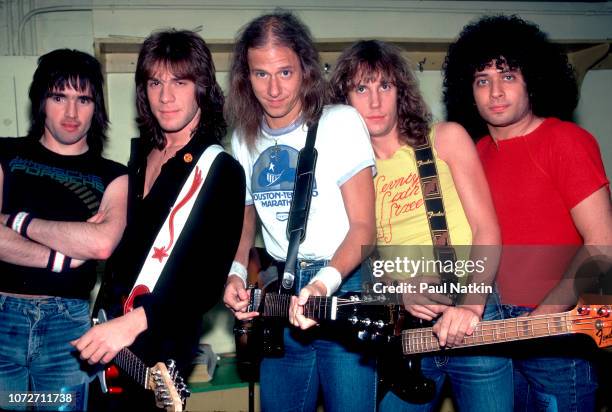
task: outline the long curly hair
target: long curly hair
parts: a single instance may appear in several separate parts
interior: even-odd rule
[[[283,46],[293,50],[299,59],[303,76],[300,93],[302,116],[306,124],[310,124],[318,118],[325,104],[325,82],[318,55],[309,30],[297,17],[290,12],[278,9],[274,13],[263,15],[252,21],[241,30],[235,43],[229,77],[229,91],[225,113],[231,125],[235,127],[246,141],[249,148],[253,148],[259,132],[264,113],[263,109],[253,92],[249,77],[248,49],[263,47],[270,43]]]
[[[397,90],[398,125],[402,142],[414,147],[424,143],[431,126],[432,116],[420,92],[416,78],[406,59],[402,58],[400,49],[390,44],[377,40],[363,40],[355,43],[343,51],[337,62],[329,82],[329,93],[331,102],[348,104],[348,93],[356,87],[359,83],[373,81],[380,75],[382,79],[394,85]]]
[[[536,25],[526,21],[515,15],[507,16],[486,16],[464,27],[457,40],[450,45],[443,67],[443,97],[447,113],[447,120],[457,122],[464,126],[475,141],[488,134],[487,124],[479,114],[474,100],[472,87],[475,73],[484,70],[493,61],[498,68],[506,66],[513,70],[519,70],[525,80],[532,112],[538,117],[555,117],[569,121],[578,101],[578,89],[573,68],[569,63],[566,55],[558,45],[550,42],[546,34]]]
[[[103,88],[103,77],[100,63],[93,56],[77,50],[65,49],[58,49],[41,56],[38,60],[38,65],[29,89],[30,109],[30,127],[27,135],[29,139],[40,139],[44,132],[46,116],[45,110],[47,98],[56,90],[62,91],[69,87],[80,92],[87,90],[91,93],[95,108],[86,139],[89,152],[100,155],[107,138],[106,133],[109,121],[105,106]]]
[[[206,140],[211,144],[220,142],[227,132],[227,126],[223,116],[224,96],[221,88],[217,82],[215,72],[215,68],[210,51],[202,38],[194,32],[185,30],[178,31],[173,29],[154,33],[143,42],[138,58],[135,76],[136,89],[137,119],[141,137],[147,140],[154,148],[163,149],[166,144],[166,138],[164,133],[151,110],[147,95],[147,83],[158,68],[166,68],[176,77],[188,79],[194,82],[196,87],[196,101],[201,110],[199,123],[192,133],[192,137]]]

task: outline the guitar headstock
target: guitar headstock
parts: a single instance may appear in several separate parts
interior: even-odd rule
[[[586,300],[579,303],[573,310],[568,313],[571,320],[570,328],[573,332],[585,334],[589,336],[594,340],[598,347],[602,348],[612,346],[612,302],[601,304],[601,296],[598,296],[597,304],[588,304]]]
[[[364,341],[386,342],[395,335],[394,328],[394,307],[381,301],[374,301],[366,297],[355,295],[346,297],[337,299],[336,304],[336,308],[335,319],[346,322],[351,328],[357,330],[358,338]]]
[[[179,376],[175,364],[173,360],[169,360],[165,363],[159,362],[149,369],[149,376],[147,388],[154,391],[156,407],[164,409],[168,412],[179,412],[183,411],[186,398],[191,395],[185,384],[182,377]]]

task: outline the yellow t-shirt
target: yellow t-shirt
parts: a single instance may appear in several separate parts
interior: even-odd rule
[[[432,241],[420,185],[414,150],[409,146],[401,146],[390,159],[376,159],[377,175],[374,181],[376,194],[376,213],[377,245],[432,245]],[[472,244],[472,233],[457,192],[448,165],[438,157],[434,148],[433,150],[440,182],[451,242],[455,246]],[[429,140],[434,147],[434,127],[432,127]]]

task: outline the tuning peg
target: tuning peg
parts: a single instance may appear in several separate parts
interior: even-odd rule
[[[189,389],[186,389],[182,390],[183,397],[185,397],[186,398],[191,396],[191,391]]]
[[[385,325],[385,324],[382,320],[378,320],[374,322],[374,326],[378,328],[378,329],[382,329]]]
[[[354,315],[350,316],[347,320],[353,325],[356,325],[359,321],[359,319]]]
[[[361,320],[361,322],[364,326],[368,327],[372,323],[370,319],[369,318],[365,318]]]
[[[603,306],[598,309],[597,314],[600,316],[606,317],[610,316],[611,311],[610,307],[606,306]]]
[[[168,359],[166,362],[166,366],[167,368],[169,373],[172,374],[174,371],[176,367],[176,362],[172,359]]]
[[[583,315],[588,315],[590,311],[590,308],[587,306],[582,306],[577,309],[578,314]]]

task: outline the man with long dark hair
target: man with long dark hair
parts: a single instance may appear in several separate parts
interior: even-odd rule
[[[421,245],[433,245],[425,196],[419,183],[418,162],[415,149],[429,143],[433,148],[433,161],[436,165],[440,196],[444,203],[448,235],[446,246],[453,247],[460,258],[471,245],[497,245],[500,239],[495,214],[483,171],[474,145],[465,130],[458,124],[449,122],[432,123],[430,112],[420,93],[415,76],[398,48],[378,40],[358,41],[343,52],[336,63],[329,83],[333,102],[350,104],[358,110],[367,125],[375,155],[378,174],[375,179],[377,244],[381,258],[393,262],[397,256],[407,256],[416,262],[430,255]],[[391,392],[382,395],[380,411],[430,411],[438,404],[444,381],[449,377],[457,407],[462,411],[512,411],[512,394],[502,392],[512,383],[511,363],[508,358],[465,353],[461,356],[429,356],[422,359],[422,374],[436,384],[435,398],[424,404],[403,401]],[[479,321],[500,318],[499,298],[493,293],[485,306],[486,297],[467,296],[455,305],[441,298],[426,301],[424,296],[408,293],[403,295],[406,309],[415,317],[436,322],[433,328],[442,349],[460,345],[464,336],[472,334]],[[486,246],[487,271],[478,277],[490,284],[497,266],[494,249]],[[399,367],[397,379],[408,379],[408,371]],[[394,274],[396,281],[409,282],[409,278]],[[471,276],[468,282],[477,282]],[[491,397],[491,391],[499,393]]]
[[[328,295],[361,290],[361,278],[357,268],[362,259],[361,247],[374,242],[374,194],[372,180],[374,161],[366,130],[356,111],[348,106],[325,106],[325,86],[318,55],[307,27],[291,13],[279,11],[256,18],[241,31],[236,43],[230,74],[230,87],[227,112],[235,127],[232,144],[234,154],[243,166],[247,177],[247,192],[242,239],[226,286],[224,301],[240,320],[252,317],[256,313],[244,313],[249,299],[245,287],[248,252],[253,244],[257,215],[261,219],[265,246],[282,270],[288,247],[286,229],[298,153],[305,143],[308,128],[319,121],[315,147],[318,152],[312,203],[304,242],[300,245],[294,285],[295,296],[288,315],[292,324],[303,329],[315,324],[303,316],[303,309],[309,295]],[[285,354],[278,358],[263,358],[260,371],[262,409],[268,411],[294,410],[307,411],[315,410],[320,388],[327,411],[375,411],[375,373],[372,361],[350,347],[348,336],[342,336],[323,326],[314,330],[284,329]]]
[[[119,246],[108,263],[106,276],[97,305],[110,307],[112,320],[95,327],[74,343],[83,358],[92,363],[109,363],[121,349],[127,346],[148,365],[169,359],[175,360],[179,373],[186,379],[190,373],[202,330],[202,317],[218,300],[239,241],[244,205],[244,175],[240,166],[231,156],[221,151],[212,162],[207,175],[199,160],[211,145],[218,144],[226,132],[223,110],[224,97],[216,80],[215,69],[211,54],[203,39],[193,32],[169,30],[154,33],[144,41],[139,56],[135,76],[140,137],[133,140],[131,158],[129,163],[130,189],[127,227]],[[136,282],[140,285],[143,268],[153,268],[159,277],[153,287],[148,287],[148,293],[129,296],[133,309],[122,316],[123,308],[121,296],[127,296]],[[152,405],[152,400],[142,401],[143,397],[153,398],[150,392],[145,394],[127,393],[120,408],[138,410]]]
[[[578,100],[576,81],[566,55],[535,25],[516,16],[497,16],[482,18],[466,26],[450,48],[444,66],[444,96],[448,118],[465,126],[475,141],[488,180],[499,221],[504,249],[497,279],[506,317],[543,315],[567,310],[574,303],[565,297],[573,294],[574,285],[567,287],[561,281],[564,276],[571,278],[576,267],[594,253],[610,256],[609,247],[612,243],[612,215],[609,186],[596,140],[587,132],[569,120]],[[549,339],[540,343],[526,342],[513,348],[515,408],[521,410],[593,411],[597,380],[585,346],[572,337]]]
[[[90,55],[76,50],[59,49],[40,57],[29,92],[31,126],[26,138],[0,138],[0,274],[0,408],[21,409],[33,406],[37,409],[81,410],[85,408],[88,380],[86,369],[69,342],[86,332],[90,327],[89,295],[96,281],[96,259],[106,259],[118,243],[125,225],[127,182],[124,166],[101,157],[108,121],[103,99],[103,79],[99,62]],[[21,394],[29,391],[39,392],[33,403],[9,398],[10,394]],[[59,395],[50,402],[40,398],[40,391]]]

